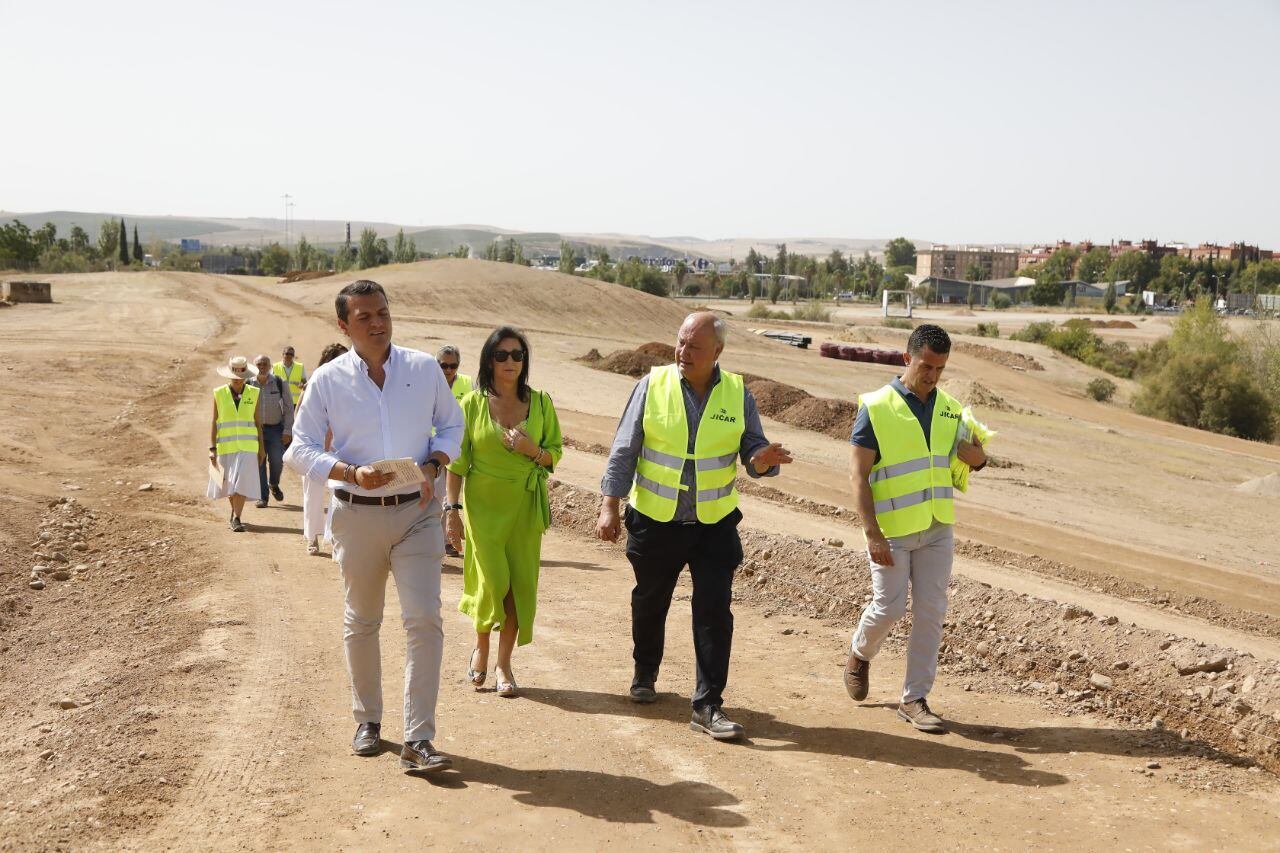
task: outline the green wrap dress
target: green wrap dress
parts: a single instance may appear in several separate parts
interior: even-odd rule
[[[551,469],[534,463],[529,457],[508,449],[502,441],[504,430],[491,416],[486,393],[476,389],[460,400],[466,424],[459,456],[448,469],[464,479],[462,496],[465,539],[464,564],[464,591],[457,609],[472,618],[476,631],[483,634],[499,628],[505,616],[503,601],[508,591],[512,592],[519,625],[517,645],[531,643],[536,604],[542,535],[551,523],[546,479]],[[531,388],[528,418],[521,424],[534,443],[549,452],[553,469],[563,454],[561,429],[549,395]]]

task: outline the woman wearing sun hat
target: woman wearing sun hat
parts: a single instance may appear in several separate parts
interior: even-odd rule
[[[213,406],[209,452],[210,471],[206,496],[211,499],[228,498],[230,505],[230,529],[235,532],[245,532],[241,516],[246,499],[260,500],[262,496],[258,470],[265,454],[260,421],[257,411],[259,389],[246,383],[256,374],[245,357],[235,356],[216,372],[229,381],[213,390]]]

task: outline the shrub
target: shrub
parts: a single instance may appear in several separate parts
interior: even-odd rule
[[[771,310],[765,303],[754,303],[745,315],[750,319],[779,320],[791,319],[791,316],[786,312],[782,310]]]
[[[993,291],[988,302],[989,307],[998,310],[1004,310],[1012,307],[1013,303],[1011,297],[1004,293],[997,291]]]
[[[994,322],[989,323],[983,322],[979,322],[975,329],[975,335],[982,337],[1000,338],[998,324]]]
[[[1179,317],[1165,347],[1166,357],[1146,378],[1134,405],[1139,412],[1181,424],[1244,438],[1269,441],[1276,435],[1275,405],[1255,376],[1257,368],[1248,351],[1228,335],[1227,329],[1206,299],[1200,299],[1196,306]]]
[[[821,322],[830,322],[832,318],[832,311],[817,301],[810,301],[801,306],[794,308],[792,312],[792,318],[798,320]]]
[[[699,284],[691,283],[683,285],[682,292],[684,296],[697,296],[700,292]]]
[[[1112,381],[1105,378],[1099,377],[1090,381],[1086,387],[1086,392],[1095,400],[1101,402],[1107,402],[1112,398],[1117,388],[1116,384]]]
[[[1104,341],[1089,328],[1087,320],[1077,318],[1068,321],[1058,328],[1051,321],[1038,321],[1030,323],[1020,331],[1010,335],[1009,339],[1043,344],[1068,356],[1109,373],[1127,378],[1132,377],[1142,359],[1122,342],[1109,343]]]
[[[909,330],[914,329],[914,325],[910,320],[905,318],[889,317],[882,320],[882,325],[889,328]]]

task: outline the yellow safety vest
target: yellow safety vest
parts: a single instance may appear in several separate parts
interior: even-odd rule
[[[685,462],[692,459],[695,465],[696,505],[698,521],[709,524],[721,520],[738,506],[738,493],[735,486],[737,460],[745,425],[745,386],[740,375],[721,370],[720,381],[711,391],[698,426],[693,455],[688,453],[689,432],[679,371],[676,364],[653,368],[650,373],[643,419],[644,441],[637,465],[630,503],[637,511],[657,521],[665,522],[674,519],[679,492],[686,488],[680,481]]]
[[[472,378],[467,375],[459,373],[456,377],[451,389],[456,400],[460,401],[466,394],[473,390],[473,385]]]
[[[940,388],[936,391],[928,447],[918,419],[896,389],[887,385],[877,391],[861,395],[859,404],[866,407],[879,447],[880,457],[869,476],[877,522],[886,538],[902,537],[927,530],[935,521],[954,525],[953,483],[950,461],[963,406]]]
[[[302,392],[302,383],[304,376],[304,365],[299,361],[295,360],[292,367],[288,367],[282,362],[274,364],[272,372],[286,382],[289,386],[293,404],[297,405]]]
[[[245,384],[237,407],[229,385],[222,385],[214,390],[217,413],[216,452],[218,456],[231,455],[241,452],[258,453],[258,434],[254,419],[259,393],[258,387]]]

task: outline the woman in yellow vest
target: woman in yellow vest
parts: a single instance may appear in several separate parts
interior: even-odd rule
[[[228,383],[214,389],[209,457],[210,469],[206,496],[211,499],[228,498],[230,505],[230,529],[235,532],[245,532],[241,517],[246,500],[260,500],[262,495],[258,469],[265,455],[261,432],[261,421],[257,411],[259,389],[245,383],[256,374],[246,358],[238,356],[230,359],[228,364],[218,369],[218,374],[228,379]]]
[[[477,389],[465,396],[461,403],[466,425],[460,453],[448,468],[446,522],[447,539],[458,549],[465,534],[464,591],[457,609],[472,618],[477,637],[468,666],[468,678],[478,690],[486,680],[491,631],[500,629],[495,675],[497,695],[508,698],[519,694],[511,664],[513,647],[531,642],[535,614],[542,537],[550,522],[546,477],[562,456],[562,437],[555,409],[548,394],[529,387],[530,351],[526,337],[519,330],[505,326],[494,331],[482,347]]]
[[[954,547],[953,458],[980,471],[987,461],[980,444],[956,440],[963,413],[961,403],[938,387],[952,345],[942,327],[922,323],[909,335],[903,375],[881,389],[861,396],[858,417],[851,436],[851,483],[867,542],[872,578],[872,601],[861,614],[844,672],[845,689],[856,702],[868,696],[870,663],[895,623],[906,614],[909,585],[912,617],[905,679],[897,715],[921,731],[945,733],[945,724],[929,707],[926,698],[934,683]]]

